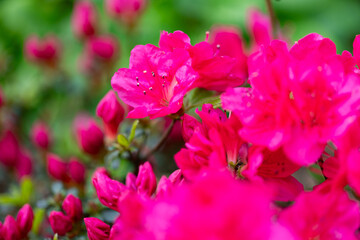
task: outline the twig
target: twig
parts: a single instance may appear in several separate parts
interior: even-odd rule
[[[270,17],[272,28],[274,36],[274,38],[277,38],[278,36],[278,22],[272,5],[271,0],[266,0],[266,3],[267,7]]]
[[[176,119],[173,119],[170,125],[166,131],[163,135],[158,143],[145,155],[144,159],[146,159],[150,156],[155,152],[160,149],[163,144],[164,144],[171,132],[173,128],[176,121]]]

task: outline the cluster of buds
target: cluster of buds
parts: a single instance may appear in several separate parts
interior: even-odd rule
[[[62,204],[62,208],[65,213],[64,213],[60,211],[52,211],[49,216],[49,220],[52,230],[53,228],[54,233],[56,233],[61,236],[65,235],[69,232],[73,230],[73,226],[77,223],[82,220],[82,217],[83,213],[81,200],[79,198],[75,197],[71,194],[69,194],[64,200]]]
[[[25,204],[19,211],[15,220],[13,216],[9,215],[7,215],[3,224],[2,225],[0,221],[0,240],[23,240],[28,239],[28,233],[31,231],[33,223],[34,216],[33,211],[30,205],[29,204]]]
[[[57,180],[61,181],[65,183],[73,182],[77,184],[84,184],[85,180],[85,175],[86,169],[83,163],[82,163],[77,159],[74,157],[70,158],[69,162],[67,162],[63,161],[60,157],[54,154],[49,153],[46,157],[47,161],[47,170],[49,175],[53,178]]]

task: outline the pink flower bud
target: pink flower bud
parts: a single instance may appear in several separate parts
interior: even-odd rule
[[[88,238],[91,240],[107,240],[109,239],[110,231],[110,226],[98,219],[93,217],[88,217],[90,218],[84,218],[85,225],[88,233]]]
[[[0,162],[2,162],[5,166],[10,167],[15,167],[18,161],[19,155],[19,144],[17,139],[14,134],[10,131],[8,129],[3,135],[0,141]]]
[[[2,233],[5,240],[16,240],[21,239],[21,236],[20,231],[17,224],[15,220],[11,215],[7,215],[4,222],[2,229]]]
[[[139,167],[139,171],[136,182],[136,185],[139,193],[144,194],[150,196],[155,192],[157,183],[156,181],[156,177],[149,162],[145,162],[144,164]]]
[[[0,240],[6,240],[4,239],[5,231],[3,227],[3,225],[0,221]]]
[[[66,233],[72,230],[72,222],[70,217],[65,215],[61,212],[57,211],[52,211],[49,216],[49,221],[54,233],[56,233],[61,236],[67,235],[66,234]]]
[[[97,107],[96,112],[97,116],[101,118],[103,121],[105,128],[105,132],[109,137],[113,139],[116,138],[118,127],[121,122],[124,118],[124,114],[125,110],[124,109],[119,102],[114,91],[110,90],[99,103]]]
[[[98,22],[96,11],[94,5],[89,1],[78,1],[75,6],[72,17],[72,27],[74,32],[77,37],[81,38],[85,38],[94,35],[96,31],[97,27],[97,20]]]
[[[118,200],[122,193],[126,188],[123,184],[117,181],[111,179],[105,169],[106,168],[98,168],[94,173],[92,180],[93,184],[98,196],[100,202],[104,205],[112,209],[117,210]]]
[[[92,155],[96,155],[103,149],[104,145],[104,135],[101,129],[93,118],[83,114],[79,114],[76,118],[74,122],[74,127],[77,138],[78,144],[84,152],[85,152]]]
[[[19,154],[19,158],[16,167],[15,166],[18,179],[21,179],[22,177],[31,175],[33,167],[32,164],[32,157],[29,151],[23,148]]]
[[[119,54],[119,48],[117,40],[114,37],[110,36],[96,36],[98,37],[93,37],[87,41],[86,46],[86,51],[90,56],[94,56],[101,61],[112,61],[116,59],[116,58]]]
[[[175,184],[179,184],[183,181],[181,169],[177,169],[179,170],[175,170],[171,175],[170,173],[169,179],[172,184],[177,185]]]
[[[56,179],[64,182],[68,182],[69,181],[69,177],[67,173],[67,163],[62,160],[61,158],[54,154],[47,154],[46,158],[47,160],[47,168],[49,175]]]
[[[69,174],[72,180],[77,183],[81,184],[85,182],[85,175],[86,169],[83,163],[82,163],[74,157],[72,157],[69,162],[68,164]]]
[[[33,143],[40,148],[44,150],[48,150],[50,146],[51,142],[51,139],[49,130],[45,123],[42,122],[38,122],[34,124],[31,131],[31,138]]]
[[[248,22],[248,29],[250,33],[253,40],[257,46],[258,47],[262,45],[268,45],[270,42],[272,38],[272,31],[270,17],[264,14],[257,9],[253,9],[249,11]]]
[[[27,235],[30,231],[32,227],[33,223],[34,216],[33,211],[30,205],[29,204],[25,204],[19,211],[16,220],[17,224],[20,231],[23,237],[26,237]]]
[[[3,106],[5,101],[4,100],[4,95],[2,90],[0,87],[0,108]]]
[[[40,40],[37,36],[32,36],[27,39],[25,43],[25,54],[28,59],[33,62],[46,65],[52,67],[56,66],[56,65],[58,61],[60,49],[60,44],[58,39],[54,36],[47,35],[44,39]]]
[[[126,177],[126,185],[129,189],[136,190],[136,180],[137,178],[133,173],[129,172]]]
[[[201,128],[201,123],[195,118],[190,115],[186,114],[184,114],[182,118],[182,135],[185,142],[188,142],[192,136],[194,132],[199,131]]]
[[[82,210],[82,204],[80,199],[75,197],[71,194],[69,194],[64,200],[62,206],[63,209],[67,215],[68,216],[74,221],[77,221],[81,219],[83,211]]]
[[[138,19],[143,11],[146,5],[147,0],[106,0],[105,3],[106,5],[106,9],[109,14],[117,18],[118,18],[126,25],[130,28],[134,27]]]

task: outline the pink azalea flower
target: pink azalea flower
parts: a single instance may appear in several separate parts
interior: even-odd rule
[[[74,157],[72,157],[69,162],[68,165],[68,170],[70,178],[75,182],[79,184],[83,184],[85,181],[86,168],[84,164]]]
[[[114,17],[119,18],[125,25],[131,29],[132,28],[133,28],[144,10],[146,6],[147,2],[147,0],[106,0],[105,3],[106,9],[108,13]]]
[[[341,133],[349,123],[346,119],[354,114],[353,104],[359,100],[356,95],[358,78],[354,73],[346,74],[343,63],[336,53],[335,45],[328,39],[316,34],[310,34],[299,41],[288,51],[285,43],[277,40],[250,57],[249,62],[250,82],[253,88],[245,88],[231,89],[222,96],[223,107],[232,111],[239,116],[244,126],[240,131],[240,135],[253,144],[266,146],[271,150],[276,150],[283,146],[286,155],[297,164],[308,165],[316,161],[320,156],[328,140]]]
[[[116,138],[119,125],[122,121],[124,117],[125,110],[124,109],[119,102],[114,91],[110,90],[99,103],[96,110],[96,113],[103,121],[105,129],[105,132],[108,137],[112,139]]]
[[[27,235],[30,231],[32,227],[33,223],[34,216],[33,211],[30,205],[29,204],[25,204],[19,211],[17,215],[16,221],[21,234],[24,237],[28,236]]]
[[[57,211],[52,211],[49,216],[49,220],[52,230],[53,228],[54,233],[56,233],[60,236],[65,236],[67,232],[71,231],[73,227],[73,225],[70,217],[66,215],[61,212]]]
[[[92,36],[96,33],[97,29],[97,21],[98,21],[96,12],[95,7],[92,3],[91,1],[78,1],[75,5],[72,16],[72,28],[76,36],[80,38],[86,38]]]
[[[58,180],[65,182],[68,182],[70,179],[67,172],[67,162],[63,161],[60,157],[54,154],[49,153],[46,157],[47,163],[47,170],[49,175],[55,179]]]
[[[165,116],[178,112],[182,107],[183,98],[187,92],[193,88],[194,81],[197,79],[197,75],[191,67],[191,61],[188,52],[184,49],[175,49],[171,52],[167,52],[155,46],[149,44],[147,45],[138,45],[131,52],[129,68],[123,68],[118,70],[112,78],[111,82],[112,86],[119,96],[122,101],[134,108],[127,116],[131,118],[141,118],[149,116],[151,119]]]
[[[256,44],[256,47],[254,45],[253,48],[259,48],[262,45],[268,45],[273,38],[272,33],[272,29],[271,24],[270,17],[264,14],[257,9],[250,9],[247,21],[248,26],[248,32],[249,32],[254,44]]]
[[[355,232],[358,228],[360,221],[360,214],[358,205],[355,201],[350,200],[346,192],[342,190],[331,190],[328,183],[324,183],[323,186],[320,186],[312,192],[303,193],[292,206],[284,210],[280,215],[279,221],[296,235],[301,239],[357,239],[355,236]]]
[[[0,142],[0,162],[6,166],[9,167],[15,167],[17,164],[19,158],[20,148],[19,143],[14,133],[9,130],[6,130],[2,135]]]
[[[105,35],[103,36],[96,36],[91,38],[86,42],[85,51],[86,51],[88,56],[93,57],[94,57],[99,61],[110,62],[116,60],[119,55],[120,51],[120,49],[117,39],[110,35]]]
[[[110,230],[110,226],[106,224],[100,220],[96,218],[92,217],[87,217],[89,218],[84,218],[85,225],[87,230],[87,233],[90,240],[109,240]]]
[[[51,67],[56,67],[59,58],[60,52],[60,45],[59,41],[55,36],[49,35],[44,38],[40,39],[36,36],[31,36],[26,40],[24,48],[25,48],[25,54],[28,59],[33,62],[45,65]]]
[[[48,150],[51,144],[51,139],[50,132],[46,124],[42,122],[36,122],[33,126],[31,132],[31,138],[33,143],[38,147],[44,150]]]
[[[30,153],[27,149],[21,149],[17,163],[15,167],[18,179],[21,179],[22,177],[29,176],[32,174],[33,166],[33,159]]]

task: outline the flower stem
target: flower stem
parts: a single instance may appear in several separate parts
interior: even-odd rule
[[[273,8],[271,0],[265,0],[266,2],[267,7],[270,17],[272,27],[274,38],[277,38],[278,36],[278,22]]]
[[[173,128],[176,121],[176,119],[173,119],[170,125],[162,136],[159,142],[145,155],[144,159],[146,159],[152,155],[152,154],[160,149],[165,142],[169,136]]]

